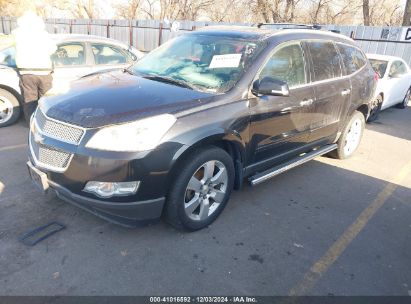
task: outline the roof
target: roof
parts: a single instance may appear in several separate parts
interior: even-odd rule
[[[395,56],[386,55],[374,54],[368,54],[367,52],[366,56],[370,59],[374,59],[388,61],[399,60],[403,61],[403,59],[399,57]]]
[[[100,42],[104,42],[113,44],[118,45],[126,46],[127,44],[117,40],[104,37],[95,35],[79,34],[52,34],[53,39],[59,42],[70,41],[77,41]]]
[[[194,34],[203,33],[207,33],[212,35],[221,36],[228,36],[237,38],[252,39],[257,39],[261,38],[265,36],[269,36],[273,33],[273,29],[261,29],[256,27],[246,26],[207,26],[202,28],[192,33]]]
[[[213,35],[220,36],[227,36],[246,39],[262,39],[270,37],[280,36],[290,34],[301,34],[321,36],[328,37],[332,37],[347,41],[348,42],[353,43],[352,39],[344,35],[329,31],[325,30],[317,29],[301,29],[297,28],[289,29],[284,29],[262,28],[247,26],[206,26],[193,33],[209,33]]]

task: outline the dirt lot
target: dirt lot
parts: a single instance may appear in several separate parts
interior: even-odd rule
[[[137,229],[127,229],[110,224],[60,200],[52,193],[42,196],[29,179],[25,164],[27,157],[26,139],[28,130],[22,122],[8,128],[0,129],[0,295],[250,295],[411,295],[411,107],[405,110],[391,109],[384,111],[377,122],[368,126],[361,147],[355,156],[345,162],[322,157],[290,171],[254,188],[246,186],[240,191],[235,192],[226,209],[217,221],[207,229],[194,233],[182,233],[161,222],[155,225]],[[33,247],[27,247],[18,241],[19,236],[26,231],[55,220],[63,223],[68,227]]]

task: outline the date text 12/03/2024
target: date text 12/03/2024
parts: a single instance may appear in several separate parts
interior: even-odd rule
[[[231,303],[259,303],[255,297],[241,296],[226,297],[224,296],[215,297],[209,296],[200,296],[196,297],[150,297],[150,303]]]

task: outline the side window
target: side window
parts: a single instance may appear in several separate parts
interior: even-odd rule
[[[55,67],[75,66],[84,65],[85,63],[85,51],[83,43],[67,43],[58,45],[56,52],[52,56],[52,60]]]
[[[389,73],[389,76],[398,75],[402,75],[406,73],[406,68],[404,64],[400,61],[395,61],[391,66]]]
[[[307,43],[311,56],[313,65],[314,75],[314,81],[324,80],[339,77],[342,75],[340,57],[332,42],[324,41],[311,41]]]
[[[344,74],[349,75],[355,72],[360,69],[366,64],[367,60],[364,56],[362,52],[356,48],[351,46],[341,44],[337,44],[337,46],[342,58],[346,73]]]
[[[270,77],[284,81],[289,85],[289,87],[300,85],[306,83],[304,60],[303,53],[300,44],[296,42],[296,44],[287,45],[275,52],[265,65],[260,74],[259,78]]]
[[[92,49],[96,65],[109,65],[122,64],[127,63],[129,58],[120,49],[120,48],[110,45],[102,44],[91,44]]]
[[[11,47],[4,49],[1,51],[0,52],[0,65],[5,65],[10,67],[14,67],[16,66],[15,59],[15,49],[14,47]]]

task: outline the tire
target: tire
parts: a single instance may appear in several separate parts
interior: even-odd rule
[[[397,108],[403,109],[407,108],[407,107],[409,103],[409,101],[411,97],[411,88],[409,88],[403,100],[400,104],[397,105]]]
[[[206,227],[214,221],[220,214],[228,202],[234,183],[234,167],[233,160],[229,154],[223,150],[213,146],[194,150],[179,166],[176,171],[177,173],[168,193],[165,209],[163,214],[166,221],[176,228],[191,231],[199,230]],[[206,174],[206,166],[209,170],[213,169],[211,174]],[[214,178],[214,186],[207,184],[212,183]]]
[[[0,127],[5,127],[10,125],[16,122],[18,119],[20,115],[20,105],[18,99],[13,94],[6,90],[2,89],[0,89]]]
[[[381,110],[382,105],[383,101],[383,97],[380,95],[379,94],[373,102],[369,117],[368,116],[367,122],[372,122],[376,120],[377,120],[378,117]]]
[[[365,119],[363,114],[359,111],[355,111],[351,118],[350,118],[345,126],[343,131],[340,137],[337,142],[337,149],[331,152],[330,155],[335,158],[342,159],[346,159],[352,156],[357,149],[361,141],[362,136],[364,132],[365,123]]]

